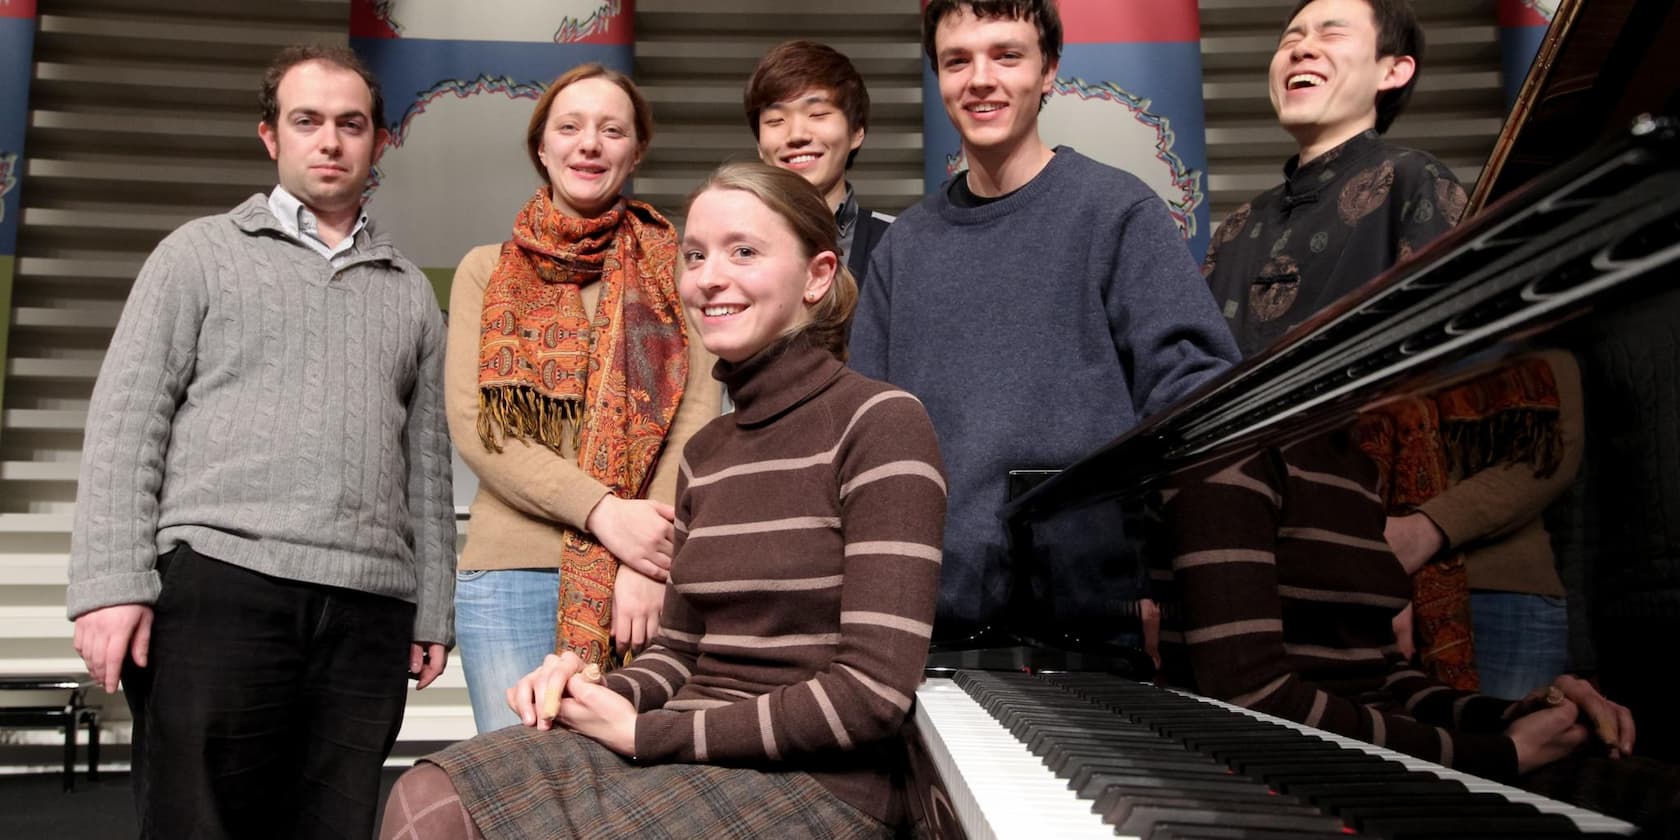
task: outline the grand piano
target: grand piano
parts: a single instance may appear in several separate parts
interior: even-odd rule
[[[1680,48],[1680,5],[1668,0],[1564,0],[1457,229],[1174,406],[1015,499],[1006,515],[1026,546],[1036,523],[1102,505],[1147,519],[1164,484],[1203,464],[1341,429],[1384,401],[1462,381],[1536,347],[1567,350],[1579,361],[1585,390],[1586,446],[1580,476],[1548,525],[1576,547],[1559,551],[1566,578],[1588,599],[1571,605],[1572,621],[1613,613],[1618,589],[1637,590],[1640,557],[1680,562],[1680,497],[1659,487],[1680,474],[1680,107],[1680,74],[1669,51]],[[915,793],[911,809],[934,838],[1056,838],[1517,837],[1631,836],[1640,829],[1629,822],[1309,727],[1141,680],[1133,659],[1054,655],[1018,657],[1003,670],[931,668],[907,732]],[[1016,587],[1031,588],[1033,556],[1017,555]],[[1651,679],[1674,681],[1672,662],[1651,669]]]

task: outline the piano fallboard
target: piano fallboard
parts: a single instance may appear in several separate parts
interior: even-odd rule
[[[960,671],[951,678],[931,678],[920,689],[907,736],[912,759],[915,811],[934,838],[1136,838],[1291,837],[1611,837],[1632,835],[1634,825],[1396,752],[1209,699],[1105,675]]]

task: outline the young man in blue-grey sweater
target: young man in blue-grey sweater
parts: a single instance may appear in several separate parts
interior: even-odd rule
[[[361,198],[385,134],[377,83],[348,49],[300,47],[283,51],[264,75],[258,133],[277,164],[280,185],[224,214],[189,221],[160,242],[135,281],[94,389],[78,490],[67,598],[78,653],[107,692],[122,684],[133,715],[133,779],[142,838],[370,837],[377,808],[381,768],[401,725],[410,673],[423,689],[443,671],[452,637],[454,528],[448,439],[442,404],[443,320],[426,277],[368,225]]]
[[[923,11],[923,40],[948,116],[959,131],[969,168],[898,218],[873,254],[851,338],[851,364],[862,373],[903,386],[924,401],[936,428],[951,482],[936,641],[954,641],[998,622],[1008,597],[1005,525],[1000,519],[1010,469],[1061,469],[1225,370],[1239,354],[1166,205],[1136,177],[1040,139],[1037,113],[1055,78],[1061,47],[1061,26],[1053,0],[931,0]],[[1063,627],[1079,635],[1101,637],[1138,603],[1137,571],[1124,551],[1116,523],[1089,520],[1037,544],[1065,581],[1076,580],[1070,600],[1050,605]]]

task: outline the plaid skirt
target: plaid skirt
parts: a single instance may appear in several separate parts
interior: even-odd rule
[[[460,796],[463,806],[487,840],[535,838],[707,838],[892,838],[892,829],[840,799],[805,772],[773,772],[692,764],[636,765],[590,739],[564,730],[541,731],[514,725],[460,742],[426,758],[447,772]]]

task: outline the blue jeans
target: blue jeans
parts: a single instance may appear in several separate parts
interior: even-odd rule
[[[553,653],[558,602],[559,574],[557,569],[510,569],[457,571],[455,598],[456,637],[477,730],[481,734],[521,722],[506,704],[506,690],[541,664],[546,654]]]
[[[1474,637],[1474,652],[1481,693],[1505,699],[1519,699],[1534,689],[1548,685],[1567,668],[1568,652],[1568,614],[1566,598],[1521,593],[1472,591],[1471,608]]]

